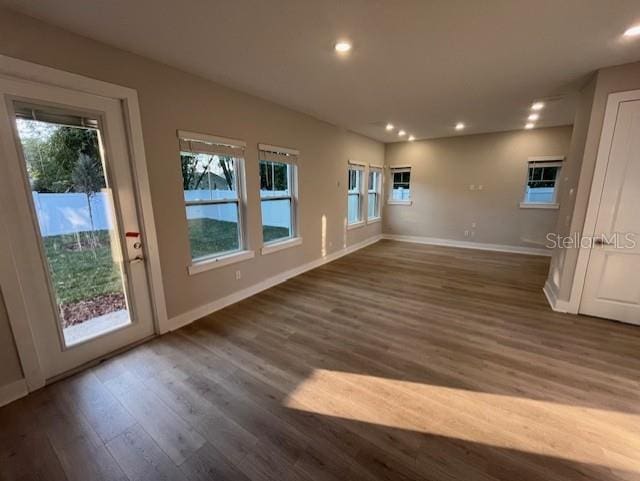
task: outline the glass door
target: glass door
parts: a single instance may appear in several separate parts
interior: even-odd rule
[[[47,270],[50,288],[64,347],[70,347],[130,324],[131,318],[126,289],[126,273],[124,268],[116,215],[105,163],[101,132],[98,120],[44,109],[40,107],[22,103],[15,103],[16,123],[27,180],[31,191],[41,247]]]
[[[17,208],[28,214],[16,216],[21,228],[11,235],[19,253],[30,259],[18,267],[23,284],[36,346],[46,378],[55,376],[153,334],[153,320],[141,233],[137,216],[136,199],[121,107],[118,101],[42,85],[3,79],[5,127],[13,133],[15,155],[8,159],[14,176]]]

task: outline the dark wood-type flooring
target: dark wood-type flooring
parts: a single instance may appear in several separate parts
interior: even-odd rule
[[[89,370],[52,385],[0,410],[0,480],[235,480],[314,481],[333,480],[437,480],[483,481],[640,480],[640,328],[609,321],[551,312],[541,291],[549,264],[546,258],[383,241],[295,278],[168,335],[162,336]]]

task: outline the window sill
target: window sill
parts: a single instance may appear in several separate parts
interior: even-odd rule
[[[388,200],[387,203],[387,205],[412,205],[413,201],[411,200]]]
[[[347,226],[347,230],[350,230],[363,227],[364,225],[365,227],[365,221],[363,220],[358,222],[349,224]]]
[[[368,218],[367,221],[368,224],[372,224],[381,222],[382,218],[380,217],[377,217],[373,218]]]
[[[261,255],[265,255],[283,250],[289,248],[301,245],[302,243],[302,237],[295,237],[279,241],[277,241],[270,243],[264,245],[261,250]]]
[[[188,266],[189,275],[194,275],[202,272],[232,264],[250,259],[255,256],[255,251],[244,250],[209,259],[198,261]]]
[[[555,203],[531,203],[521,202],[520,204],[520,208],[527,209],[559,209],[559,204]]]

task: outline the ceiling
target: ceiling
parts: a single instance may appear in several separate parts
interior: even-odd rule
[[[640,60],[640,37],[622,39],[623,30],[640,21],[640,0],[180,0],[0,0],[2,5],[81,34],[256,95],[385,142],[399,141],[397,134],[385,132],[384,126],[388,121],[421,139],[457,135],[454,126],[459,120],[468,125],[463,134],[518,129],[524,125],[531,101],[550,98],[537,126],[572,124],[576,93],[588,75],[597,68]],[[354,50],[340,58],[332,49],[336,39],[351,39]]]

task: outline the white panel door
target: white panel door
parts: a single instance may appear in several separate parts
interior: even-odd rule
[[[618,102],[612,142],[608,154],[606,173],[595,226],[595,235],[598,239],[591,250],[580,308],[581,313],[608,318],[640,325],[640,100]]]
[[[133,177],[122,105],[118,100],[23,80],[0,78],[0,145],[2,149],[1,208],[8,225],[12,253],[36,352],[45,378],[49,379],[154,334],[154,321]]]

